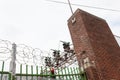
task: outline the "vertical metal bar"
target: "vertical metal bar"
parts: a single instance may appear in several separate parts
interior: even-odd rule
[[[22,80],[22,63],[20,66],[20,80]]]
[[[45,68],[45,79],[47,76],[46,77],[47,72],[46,67]]]
[[[87,80],[86,74],[84,69],[83,75],[84,73],[84,80]]]
[[[48,80],[48,75],[47,68],[46,66],[45,68],[46,73],[46,77],[47,79],[45,80]]]
[[[9,73],[9,75],[8,80],[11,80],[11,73]]]
[[[80,67],[78,68],[79,70],[81,79],[84,80],[84,78],[85,77],[81,76],[83,73],[83,72]]]
[[[2,67],[1,79],[2,80],[4,68],[4,62],[3,60]]]
[[[49,68],[48,68],[50,72],[49,77],[50,75],[50,79],[52,77],[51,70],[50,66]]]
[[[51,79],[52,75],[52,74],[50,73],[49,75]],[[51,70],[50,66],[49,68],[48,68],[50,72]],[[47,80],[48,80],[48,79],[47,78]]]
[[[28,80],[28,65],[26,65],[26,80]]]
[[[33,80],[33,66],[31,66],[31,68],[32,80]]]
[[[71,69],[71,74],[73,74],[72,70],[72,66],[70,69]],[[72,80],[74,80],[74,75],[72,75]]]
[[[77,73],[75,67],[73,67],[74,72],[75,76],[74,74],[75,78],[75,80],[77,80],[77,74],[76,76]]]
[[[45,73],[47,76],[47,67],[45,67]]]
[[[43,79],[43,69],[41,65],[40,77],[41,80]]]
[[[65,72],[66,80],[68,80],[67,75],[66,69],[65,67]]]
[[[38,66],[36,66],[36,68],[37,80],[38,80]]]
[[[64,76],[63,71],[61,66],[61,75],[63,78],[63,80],[64,80]]]
[[[69,75],[69,80],[71,80],[71,76],[70,73],[69,68],[67,68]]]
[[[60,68],[58,68],[58,74],[59,80],[60,80]]]
[[[77,74],[79,74],[78,77],[79,80],[81,79],[80,74],[79,68],[76,67]]]

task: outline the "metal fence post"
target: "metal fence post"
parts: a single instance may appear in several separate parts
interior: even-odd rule
[[[33,80],[33,66],[31,66],[31,68],[32,80]]]
[[[1,79],[2,80],[3,76],[4,66],[4,62],[3,60],[2,67]]]
[[[28,65],[26,65],[26,80],[28,80]]]
[[[13,43],[12,46],[12,51],[11,55],[12,57],[10,63],[10,68],[9,68],[12,76],[14,76],[11,78],[15,78],[16,68],[16,61],[15,63],[16,59],[16,47],[17,47],[15,43]]]
[[[22,63],[20,66],[20,80],[22,80]]]
[[[36,68],[37,80],[38,80],[38,66],[36,66]]]

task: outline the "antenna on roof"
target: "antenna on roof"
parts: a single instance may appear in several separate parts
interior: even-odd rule
[[[68,3],[72,14],[73,16],[73,12],[71,4],[69,0],[68,1]]]

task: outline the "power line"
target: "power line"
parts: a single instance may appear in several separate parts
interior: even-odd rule
[[[84,7],[96,9],[98,9],[110,11],[120,12],[120,10],[110,9],[100,7],[88,6],[84,5],[76,4],[71,3],[71,5]],[[49,0],[45,0],[51,2],[64,4],[68,4],[69,3],[59,1]]]
[[[73,16],[73,12],[71,4],[69,0],[68,1],[68,3],[72,14]]]

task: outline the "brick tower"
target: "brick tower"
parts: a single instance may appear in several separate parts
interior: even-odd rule
[[[82,66],[86,72],[87,78],[89,80],[120,80],[120,48],[115,39],[108,25],[105,20],[79,9],[77,9],[75,13],[70,17],[68,21],[68,25],[70,32],[73,43],[77,58],[80,67],[81,66]]]

